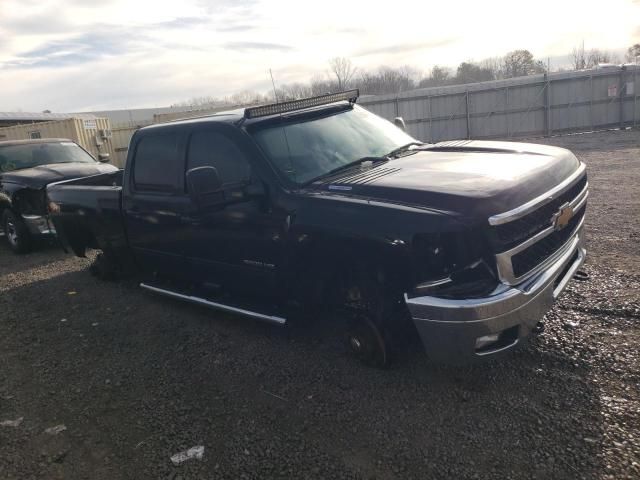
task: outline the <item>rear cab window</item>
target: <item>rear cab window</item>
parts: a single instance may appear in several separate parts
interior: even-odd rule
[[[135,190],[140,191],[173,193],[184,191],[183,171],[184,167],[184,154],[182,146],[182,134],[177,131],[147,135],[138,140],[133,161],[133,183]]]

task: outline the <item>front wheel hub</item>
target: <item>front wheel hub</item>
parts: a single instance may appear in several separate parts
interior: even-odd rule
[[[353,323],[348,336],[348,342],[350,350],[365,364],[379,367],[386,366],[388,362],[387,353],[387,347],[379,328],[372,322],[368,320],[360,320]]]
[[[352,350],[357,354],[361,352],[362,350],[362,344],[361,340],[357,337],[352,335],[349,339],[349,343]]]
[[[14,245],[17,243],[17,231],[15,226],[13,222],[9,220],[6,224],[5,227],[7,237],[10,243]]]

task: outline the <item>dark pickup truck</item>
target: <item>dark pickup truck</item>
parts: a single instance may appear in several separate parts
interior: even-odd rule
[[[93,269],[102,276],[116,276],[134,265],[142,278],[141,286],[154,292],[280,324],[310,315],[344,321],[350,347],[364,362],[386,364],[408,333],[417,331],[429,356],[438,361],[458,363],[495,356],[520,344],[531,333],[585,260],[583,225],[588,188],[585,167],[571,152],[559,148],[521,143],[462,141],[428,144],[420,143],[396,126],[356,106],[357,91],[269,105],[143,128],[133,136],[125,171],[51,184],[47,189],[51,217],[62,243],[82,257],[88,247],[102,250]]]
[[[48,220],[45,198],[45,188],[48,183],[119,170],[114,166],[101,164],[80,146],[68,139],[37,139],[32,140],[6,141],[0,142],[0,218],[3,231],[11,249],[17,253],[25,253],[32,248],[34,239],[43,236],[49,236],[54,233]],[[106,161],[109,157],[101,157],[100,162]]]

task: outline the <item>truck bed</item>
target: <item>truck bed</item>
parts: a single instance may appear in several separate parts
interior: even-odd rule
[[[127,243],[121,209],[121,202],[123,170],[55,183],[49,185],[46,189],[50,218],[65,251],[71,250],[78,256],[84,257],[88,248],[98,249],[116,254],[126,249]]]

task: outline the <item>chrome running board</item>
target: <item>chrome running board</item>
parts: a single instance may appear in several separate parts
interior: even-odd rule
[[[140,283],[140,287],[159,294],[178,299],[220,310],[245,316],[255,319],[265,321],[279,325],[283,325],[286,323],[286,319],[280,317],[268,315],[260,313],[207,300],[203,298],[183,294],[169,290],[163,289],[142,283]]]

